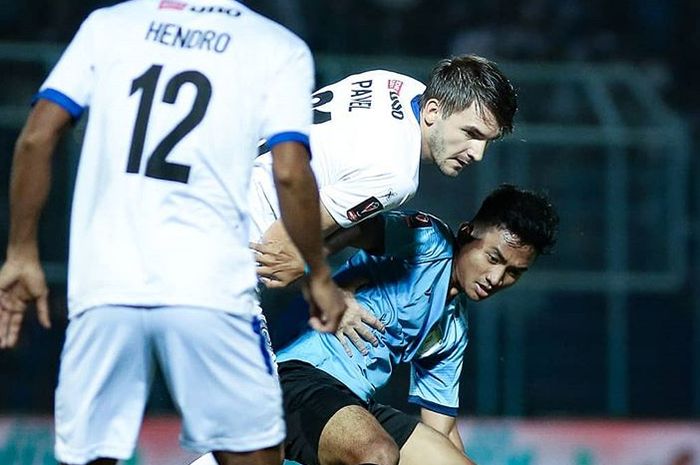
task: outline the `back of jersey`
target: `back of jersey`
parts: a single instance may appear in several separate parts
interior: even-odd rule
[[[255,284],[253,259],[247,247],[247,189],[258,139],[307,141],[311,114],[309,105],[313,81],[313,64],[307,46],[290,32],[236,2],[224,0],[135,0],[93,12],[84,23],[44,85],[38,97],[54,101],[77,117],[88,106],[90,110],[74,197],[69,274],[69,306],[72,315],[96,305],[186,305],[214,308],[232,312],[244,311]]]

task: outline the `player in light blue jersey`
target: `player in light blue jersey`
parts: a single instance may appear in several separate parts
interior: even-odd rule
[[[351,349],[351,357],[346,351],[346,342],[332,335],[308,331],[278,353],[280,379],[283,386],[288,429],[286,457],[306,465],[347,464],[469,464],[456,425],[459,383],[467,337],[466,302],[485,299],[516,282],[540,254],[548,252],[556,241],[557,214],[545,197],[505,184],[488,196],[471,222],[462,223],[455,237],[447,226],[435,217],[421,213],[389,212],[361,225],[353,244],[363,249],[348,260],[335,276],[342,286],[355,291],[356,302],[367,309],[384,324],[385,332],[375,332],[379,345]],[[420,420],[372,400],[376,390],[388,382],[395,367],[401,363],[411,364],[409,401],[421,406]]]

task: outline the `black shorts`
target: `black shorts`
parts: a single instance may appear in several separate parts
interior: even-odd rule
[[[335,378],[308,363],[293,360],[280,363],[278,372],[283,392],[284,409],[287,426],[287,438],[285,444],[285,452],[286,458],[308,465],[318,465],[318,445],[323,428],[336,412],[349,405],[358,405],[368,410],[379,422],[401,449],[419,423],[418,419],[391,407],[372,401],[366,403]]]

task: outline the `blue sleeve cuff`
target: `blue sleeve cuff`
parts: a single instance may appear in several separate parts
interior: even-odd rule
[[[307,134],[296,132],[285,132],[281,133],[278,133],[267,139],[267,144],[269,151],[276,145],[280,143],[287,142],[297,142],[301,143],[306,146],[306,148],[310,150],[309,138]]]
[[[34,106],[39,99],[43,99],[48,100],[60,106],[68,112],[75,121],[80,118],[84,110],[82,106],[81,106],[69,97],[57,90],[49,88],[47,88],[38,93],[32,98],[31,105]]]
[[[414,395],[408,396],[408,401],[413,404],[415,404],[427,409],[447,416],[456,417],[458,413],[458,409],[453,407],[449,407],[432,402],[426,400]]]

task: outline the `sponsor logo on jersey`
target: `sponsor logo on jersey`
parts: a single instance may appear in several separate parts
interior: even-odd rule
[[[357,222],[383,209],[382,203],[375,197],[370,197],[347,211],[347,218],[352,222]]]
[[[391,103],[391,114],[395,119],[402,120],[404,116],[402,105],[399,99],[399,95],[395,90],[390,90],[389,95]]]
[[[431,218],[427,215],[419,212],[409,216],[405,218],[407,224],[409,228],[413,229],[418,228],[423,228],[431,226],[432,222]]]
[[[182,10],[187,7],[187,3],[171,0],[161,0],[159,4],[159,9],[167,9]]]
[[[240,11],[234,8],[231,8],[219,6],[190,6],[189,11],[197,13],[220,13],[225,14],[232,17],[236,17],[241,15]]]
[[[354,82],[351,84],[350,95],[350,100],[348,109],[349,113],[355,109],[370,109],[372,105],[372,80],[365,80],[363,81]]]
[[[229,16],[236,17],[241,15],[241,13],[238,9],[219,6],[199,6],[193,5],[188,8],[188,3],[175,0],[161,0],[158,9],[168,9],[181,11],[186,8],[190,11],[196,13],[221,13]]]
[[[398,95],[400,95],[401,89],[403,85],[403,81],[395,79],[392,79],[388,80],[388,89],[394,91]]]

